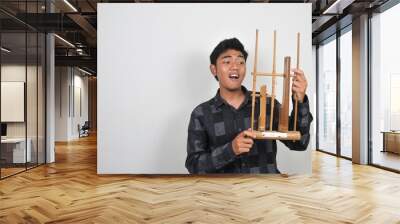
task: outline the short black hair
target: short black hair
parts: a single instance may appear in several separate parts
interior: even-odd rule
[[[214,65],[216,65],[217,58],[223,53],[226,51],[231,49],[239,51],[243,54],[243,55],[246,62],[248,54],[244,48],[243,44],[236,38],[229,38],[231,39],[226,39],[222,41],[215,47],[210,56],[210,63]]]
[[[226,51],[231,49],[239,51],[243,54],[245,60],[246,62],[248,54],[244,48],[243,44],[236,38],[232,38],[228,39],[225,39],[222,41],[215,47],[210,56],[210,62],[212,65],[216,65],[217,58]],[[215,78],[218,82],[218,78],[216,75]]]

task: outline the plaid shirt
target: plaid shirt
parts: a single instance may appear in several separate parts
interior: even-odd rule
[[[241,132],[251,127],[250,121],[251,117],[251,92],[242,86],[245,96],[245,100],[238,109],[234,108],[225,101],[219,94],[219,90],[214,98],[197,106],[192,112],[188,129],[187,154],[186,167],[190,173],[198,174],[209,173],[279,173],[276,162],[277,146],[276,140],[255,140],[253,145],[249,152],[239,155],[235,155],[232,146],[233,139]],[[306,150],[310,137],[309,131],[311,123],[313,119],[309,109],[308,97],[306,95],[302,103],[298,102],[298,115],[297,126],[302,138],[298,141],[287,140],[282,142],[291,150],[302,151]],[[273,130],[277,130],[279,118],[279,109],[281,104],[275,100],[274,113]],[[267,98],[267,102],[266,129],[269,130],[270,103],[271,98]],[[256,97],[255,123],[254,127],[258,127],[259,107],[259,99]],[[289,123],[289,130],[293,130],[294,114],[292,110]]]

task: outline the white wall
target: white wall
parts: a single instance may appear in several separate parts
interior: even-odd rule
[[[185,167],[187,131],[190,115],[195,106],[213,97],[219,85],[209,73],[209,55],[218,42],[226,38],[237,37],[242,42],[249,53],[247,64],[248,70],[244,85],[251,89],[251,78],[248,72],[252,71],[256,29],[260,29],[259,71],[272,71],[272,44],[273,30],[277,29],[277,71],[283,71],[283,57],[289,55],[293,57],[292,63],[295,64],[296,46],[296,33],[301,32],[301,66],[309,80],[309,95],[313,96],[315,87],[311,57],[311,4],[222,4],[190,4],[98,4],[98,174],[116,173],[188,173]],[[290,151],[279,143],[278,165],[281,172],[292,173],[311,173],[311,152],[310,148],[314,148],[314,140],[307,151],[303,152]],[[310,107],[314,108],[315,96],[310,98],[312,101]]]
[[[84,122],[88,120],[88,77],[82,75],[84,74],[75,68],[69,67],[56,67],[55,88],[55,141],[67,141],[79,138],[78,128],[78,124],[83,125]],[[79,108],[75,105],[82,105],[82,113],[79,113]],[[79,89],[80,89],[81,98],[80,96],[81,104],[77,101],[79,100],[78,93]]]

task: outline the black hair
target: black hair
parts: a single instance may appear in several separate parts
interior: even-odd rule
[[[215,47],[210,56],[210,62],[212,65],[216,65],[217,58],[226,51],[231,49],[239,51],[243,54],[245,60],[246,62],[248,54],[244,48],[243,44],[236,38],[229,38],[231,39],[226,39],[222,41]],[[218,79],[216,75],[215,77],[218,82]]]

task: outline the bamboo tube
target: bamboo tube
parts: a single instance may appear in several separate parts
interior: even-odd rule
[[[297,127],[298,111],[298,99],[296,94],[295,96],[294,117],[294,131],[296,131]],[[300,57],[300,33],[297,33],[297,54],[296,65],[296,69],[299,69]]]
[[[258,131],[265,131],[266,129],[266,106],[267,90],[266,85],[262,85],[260,91],[260,111],[258,123]]]
[[[274,73],[276,74],[272,73],[263,72],[259,72],[255,74],[258,76],[269,76],[273,77],[272,76],[279,77],[283,77],[286,75],[282,73]],[[294,77],[294,75],[290,75],[290,77]],[[251,74],[252,75],[254,75],[252,71]]]
[[[254,130],[254,115],[255,105],[256,87],[256,76],[257,70],[258,52],[258,29],[256,29],[256,36],[255,53],[254,59],[253,78],[252,95],[252,104],[251,121],[251,130]]]
[[[274,75],[272,77],[272,83],[271,100],[271,110],[270,115],[271,113],[270,120],[270,126],[269,124],[270,131],[272,131],[273,125],[274,113],[275,95],[276,91],[275,87],[276,83],[276,76]],[[273,47],[273,69],[272,74],[277,74],[276,73],[276,30],[274,30]]]
[[[286,132],[288,131],[289,123],[289,104],[290,84],[290,76],[289,78],[290,70],[290,57],[285,57],[284,62],[284,72],[286,75],[285,79],[284,77],[283,91],[282,104],[280,110],[278,131],[282,132]]]

